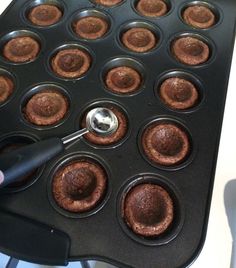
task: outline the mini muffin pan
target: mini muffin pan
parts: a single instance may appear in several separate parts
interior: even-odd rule
[[[20,259],[41,264],[65,265],[70,261],[89,259],[103,260],[119,267],[148,268],[164,267],[168,268],[189,266],[198,255],[203,245],[206,232],[223,115],[234,40],[236,5],[233,0],[186,1],[182,0],[164,0],[167,7],[166,13],[157,17],[145,15],[136,10],[139,0],[108,1],[104,0],[14,0],[0,18],[0,75],[12,80],[15,88],[8,98],[0,103],[0,152],[37,141],[53,137],[63,137],[83,127],[85,114],[92,108],[101,107],[115,109],[124,116],[126,124],[125,131],[117,141],[101,145],[86,136],[70,145],[63,153],[35,171],[20,183],[0,190],[0,251]],[[105,191],[98,203],[86,212],[74,212],[68,211],[59,206],[53,195],[53,182],[58,171],[75,161],[87,161],[100,166],[106,175],[106,184]],[[143,137],[147,129],[153,126],[167,124],[179,128],[179,133],[185,132],[184,143],[188,142],[183,159],[175,164],[164,165],[154,161],[143,147]],[[33,95],[48,90],[59,91],[68,101],[68,111],[60,121],[52,125],[40,126],[30,123],[25,115],[26,104]],[[166,104],[160,94],[160,87],[168,78],[179,78],[190,82],[197,90],[198,98],[190,108],[180,109]],[[90,56],[89,69],[77,78],[59,76],[52,67],[52,60],[61,50],[80,50]],[[38,42],[40,49],[36,57],[28,61],[20,63],[7,60],[4,54],[4,47],[12,39],[19,37],[30,37]],[[198,5],[208,8],[215,14],[215,24],[206,29],[195,28],[184,21],[183,14],[186,8]],[[107,25],[107,30],[103,35],[95,39],[83,38],[75,33],[74,26],[77,21],[90,16],[101,18]],[[48,26],[37,25],[28,19],[31,9],[42,4],[55,5],[61,12],[60,20]],[[177,136],[168,140],[172,134],[167,130],[163,130],[165,142],[159,143],[155,134],[151,139],[152,150],[160,156],[164,152],[168,159],[181,153],[183,142]],[[195,38],[205,43],[209,49],[208,59],[197,66],[191,59],[201,57],[202,49],[201,45],[179,45],[178,50],[191,61],[189,65],[180,62],[173,52],[173,45],[176,40],[187,37]],[[155,37],[155,45],[145,52],[133,51],[123,43],[123,34],[132,29],[138,29],[127,38],[125,42],[136,44],[138,48],[148,46],[151,37],[140,32],[140,28],[150,30]],[[164,190],[159,199],[150,194],[134,206],[127,209],[126,200],[132,203],[143,190],[152,188],[159,192]],[[77,66],[83,66],[83,62],[69,55],[57,63],[70,71]],[[106,79],[109,72],[118,67],[117,73],[110,79],[121,88],[120,92],[109,89]],[[188,97],[188,90],[179,92],[177,87],[176,92],[168,97],[181,101]],[[122,89],[136,83],[137,75],[142,80],[134,91],[122,93]],[[168,209],[162,204],[155,204],[161,208],[157,216],[157,208],[153,205],[152,200],[168,200]],[[101,29],[91,24],[84,31],[95,32]],[[131,74],[127,75],[122,67],[128,67],[136,72],[136,76]],[[150,235],[151,228],[160,228],[157,235]],[[169,222],[166,226],[160,226],[159,222]]]

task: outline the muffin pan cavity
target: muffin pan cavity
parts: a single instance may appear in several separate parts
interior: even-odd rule
[[[11,74],[8,70],[0,68],[0,107],[9,102],[16,93],[16,80],[12,73]]]

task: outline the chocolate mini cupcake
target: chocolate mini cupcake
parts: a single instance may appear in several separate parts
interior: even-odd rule
[[[114,6],[121,3],[123,0],[94,0],[95,3],[102,5],[107,6],[109,7]]]
[[[28,18],[32,23],[38,26],[49,26],[55,24],[60,20],[62,16],[62,12],[57,6],[49,4],[42,4],[32,8],[29,13]]]
[[[128,192],[123,203],[123,216],[125,221],[130,228],[135,233],[144,237],[154,237],[162,234],[166,232],[170,227],[174,217],[174,207],[173,202],[168,192],[161,187],[155,184],[147,184],[140,184],[134,187]]]
[[[155,164],[166,166],[171,166],[176,165],[181,163],[185,160],[188,155],[190,151],[190,143],[188,135],[184,130],[173,123],[161,122],[156,122],[148,126],[144,132],[142,136],[142,147],[146,157],[150,160]]]
[[[211,9],[205,6],[199,5],[194,5],[186,8],[183,13],[183,18],[186,23],[194,27],[198,28],[205,29],[209,28],[215,24],[216,20],[215,14],[211,11]]]
[[[193,83],[185,79],[176,77],[172,77],[167,79],[161,84],[159,91],[159,94],[161,99],[165,104],[171,108],[176,109],[182,110],[183,109],[188,109],[194,107],[197,103],[199,99],[199,96],[198,91]]]
[[[168,11],[168,7],[165,1],[161,0],[139,0],[136,6],[137,11],[141,14],[145,16],[152,17],[159,17],[165,15]]]
[[[57,123],[64,118],[67,113],[69,108],[69,104],[67,99],[64,95],[59,92],[55,90],[44,90],[41,92],[37,93],[32,97],[30,99],[27,103],[24,109],[24,113],[27,120],[31,123],[40,126],[46,126],[53,125]]]
[[[18,37],[14,38],[7,42],[3,49],[3,56],[10,61],[14,62],[15,63],[22,63],[30,61],[35,60],[35,59],[39,53],[40,49],[40,46],[38,42],[34,38],[27,36],[20,36],[22,37]]]
[[[0,75],[0,104],[1,104],[6,101],[7,101],[7,100],[12,94],[14,90],[14,84],[12,80],[8,76],[4,75]]]
[[[138,27],[136,28],[132,28],[126,31],[122,36],[122,42],[126,48],[127,48],[132,51],[136,52],[141,53],[147,52],[151,50],[156,46],[157,42],[157,40],[155,34],[150,30],[146,28],[142,28]]]
[[[116,116],[118,121],[118,127],[116,131],[112,134],[107,136],[100,136],[92,132],[90,132],[84,135],[85,139],[92,143],[96,145],[110,145],[118,143],[118,142],[124,138],[127,133],[128,129],[128,121],[126,117],[122,111],[118,108],[114,106],[107,106],[106,108],[110,109]],[[86,118],[87,112],[82,119],[81,127],[84,128],[86,127]]]
[[[133,93],[139,89],[142,82],[142,78],[138,71],[130,67],[122,66],[118,67],[116,67],[108,71],[108,72],[105,79],[105,83],[108,89],[113,92],[115,93],[122,94],[128,94]]]
[[[107,186],[107,175],[104,169],[98,164],[89,160],[86,159],[82,160],[75,161],[62,168],[58,170],[54,176],[52,186],[52,192],[55,200],[58,205],[62,208],[70,212],[78,213],[87,212],[91,210],[97,206],[102,200],[106,192]]]
[[[72,48],[70,49],[64,49],[60,51],[52,58],[51,63],[52,70],[59,76],[63,78],[67,78],[74,79],[78,78],[84,75],[89,69],[91,65],[91,58],[88,52],[78,48]]]
[[[94,40],[103,37],[107,32],[109,27],[108,22],[104,19],[99,17],[93,16],[87,16],[89,17],[85,17],[81,18],[74,23],[73,26],[74,32],[80,37],[86,39]]]
[[[208,45],[204,42],[198,39],[198,38],[187,36],[188,37],[183,37],[179,38],[173,42],[172,47],[172,52],[176,59],[182,63],[189,65],[198,65],[204,63],[209,59],[210,51]]]

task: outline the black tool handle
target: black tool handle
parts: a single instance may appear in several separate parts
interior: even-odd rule
[[[64,146],[62,140],[58,138],[53,138],[46,140],[29,145],[5,154],[0,155],[0,188],[5,187],[5,186],[18,180],[23,176],[27,174],[50,160],[64,150]]]

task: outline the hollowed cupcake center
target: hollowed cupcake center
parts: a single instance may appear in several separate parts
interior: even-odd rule
[[[34,15],[37,20],[42,21],[50,21],[54,19],[56,17],[57,17],[58,8],[54,6],[48,5],[41,5],[43,6],[39,6],[38,5],[37,10]]]
[[[142,30],[137,30],[137,31],[130,33],[127,39],[128,42],[134,46],[139,47],[144,47],[148,45],[151,41],[149,34],[149,32],[141,31]]]
[[[65,174],[63,174],[63,181],[66,193],[73,199],[76,200],[81,200],[86,198],[90,196],[93,192],[96,187],[96,177],[93,172],[89,170],[84,168],[79,168],[81,169],[76,169],[68,172]]]
[[[160,126],[155,132],[153,136],[152,135],[152,140],[153,148],[158,152],[163,155],[168,156],[174,156],[181,152],[181,151],[183,147],[183,141],[179,134],[174,127],[170,126],[166,127],[167,126]]]
[[[90,17],[86,17],[88,18],[81,19],[80,23],[79,28],[82,32],[89,34],[96,33],[100,32],[102,29],[102,23],[100,18]]]
[[[35,113],[36,114],[43,117],[50,117],[57,114],[60,110],[61,106],[61,102],[60,99],[55,96],[45,95],[47,94],[40,94],[35,101],[33,108],[33,109]]]
[[[192,9],[189,14],[190,18],[195,21],[201,23],[206,23],[211,20],[212,16],[210,11],[204,7],[195,7],[195,9]]]
[[[163,1],[157,0],[146,0],[146,1],[141,3],[141,8],[145,11],[149,13],[156,13],[160,12],[164,7],[165,9],[165,3]]]
[[[184,42],[184,41],[180,43],[180,47],[185,54],[190,55],[196,57],[202,54],[204,50],[203,46],[202,45],[198,40],[194,41],[194,40],[190,42]]]
[[[172,82],[167,89],[166,94],[167,92],[168,97],[176,101],[181,102],[187,101],[187,100],[191,98],[192,94],[191,88],[192,90],[192,88],[190,83],[184,80],[183,81],[179,79]]]
[[[111,78],[113,83],[119,88],[127,88],[131,87],[134,83],[135,81],[133,76],[127,72],[125,71],[118,71],[114,73]]]
[[[84,58],[79,55],[77,55],[74,53],[69,53],[62,55],[59,59],[58,64],[61,69],[67,72],[74,72],[78,70],[83,66],[84,62]]]

